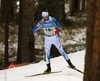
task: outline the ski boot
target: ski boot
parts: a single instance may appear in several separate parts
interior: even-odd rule
[[[75,66],[71,63],[70,59],[66,61],[68,62],[68,63],[71,68],[75,68]]]
[[[51,68],[50,64],[51,63],[47,64],[47,70],[44,71],[44,73],[50,73],[51,72]]]

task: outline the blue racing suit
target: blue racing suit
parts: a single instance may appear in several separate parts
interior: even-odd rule
[[[60,25],[54,17],[49,17],[47,21],[45,21],[42,19],[40,20],[33,30],[33,33],[37,33],[36,32],[39,28],[43,27],[45,34],[45,46],[46,60],[46,64],[49,64],[50,62],[50,53],[51,45],[54,44],[58,50],[63,56],[66,60],[69,60],[69,58],[67,54],[65,53],[61,44],[59,41],[59,38],[57,33],[54,32],[58,29],[62,29]],[[52,20],[53,24],[51,22]],[[42,25],[42,23],[43,23],[43,24]]]

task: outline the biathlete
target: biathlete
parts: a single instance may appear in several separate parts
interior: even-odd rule
[[[55,45],[55,46],[62,55],[64,58],[68,63],[71,68],[75,68],[75,67],[71,62],[67,54],[65,53],[61,44],[59,41],[58,33],[62,30],[60,29],[62,29],[60,25],[54,17],[49,16],[49,13],[47,12],[42,12],[42,17],[44,18],[40,20],[33,30],[34,35],[36,38],[37,34],[36,31],[41,27],[43,27],[45,35],[45,46],[46,60],[47,69],[43,72],[47,73],[46,72],[50,73],[51,72],[50,59],[50,51],[52,44]]]

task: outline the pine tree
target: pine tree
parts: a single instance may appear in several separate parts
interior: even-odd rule
[[[38,8],[36,13],[35,16],[36,18],[34,19],[39,21],[42,17],[41,16],[41,15],[43,11],[47,10],[49,12],[50,16],[54,17],[58,20],[57,21],[61,22],[65,20],[65,15],[64,4],[64,0],[38,0]]]
[[[19,21],[20,19],[19,24],[19,33],[18,48],[17,61],[18,63],[31,62],[35,61],[34,50],[34,36],[32,30],[33,29],[34,17],[33,18],[34,14],[34,1],[32,0],[20,0],[20,10]]]
[[[80,0],[70,0],[70,15],[72,15],[72,17],[75,13],[75,12],[80,10]]]
[[[8,49],[9,49],[8,41],[9,35],[9,28],[10,14],[10,0],[4,0],[3,3],[4,1],[3,5],[5,5],[5,8],[3,7],[5,10],[4,11],[5,25],[5,54],[4,65],[8,65],[9,57]]]
[[[50,15],[56,18],[59,23],[63,22],[65,19],[65,12],[64,3],[65,5],[64,0],[49,0],[48,3],[49,1],[48,5],[49,3],[48,9],[50,13]]]
[[[82,0],[82,11],[85,11],[86,9],[86,0]]]
[[[99,16],[100,10],[99,11],[100,7],[100,0],[95,0],[97,1],[93,0],[88,0],[87,5],[88,3],[87,11],[88,9],[87,23],[88,21],[87,25],[88,23],[87,32],[87,42],[86,49],[85,64],[85,70],[84,81],[100,81],[100,75],[99,77],[100,73],[100,14]]]

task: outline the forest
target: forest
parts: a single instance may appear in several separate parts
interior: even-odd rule
[[[72,29],[71,27],[80,27],[78,28],[84,27],[85,30],[86,22],[86,4],[85,6],[86,1],[84,0],[79,2],[78,0],[77,1],[75,4],[76,5],[71,5],[75,2],[73,0],[70,2],[69,0],[67,1],[62,0],[54,1],[46,1],[48,0],[39,1],[35,0],[31,1],[13,0],[7,2],[6,0],[3,1],[1,0],[1,4],[0,11],[1,13],[0,20],[3,20],[0,22],[1,26],[1,43],[2,41],[5,45],[4,65],[7,65],[9,62],[9,58],[13,56],[17,55],[17,63],[30,62],[36,61],[35,56],[34,46],[37,46],[33,44],[38,43],[42,43],[40,42],[36,42],[39,40],[37,39],[35,43],[34,41],[34,36],[32,32],[32,30],[38,22],[42,17],[41,14],[44,10],[48,9],[50,16],[52,16],[56,18],[61,25],[62,26],[63,26],[65,30],[67,25],[68,29],[69,27],[68,32],[70,33]],[[40,34],[44,33],[42,31],[44,30],[40,29],[39,34]],[[15,47],[13,47],[13,43],[15,43],[18,45]],[[13,50],[13,55],[11,55],[11,53]],[[78,33],[80,31],[79,29]],[[82,38],[85,39],[85,38],[86,37]],[[71,38],[73,38],[72,36]],[[0,52],[2,53],[4,52]],[[1,55],[2,58],[2,54]],[[26,57],[27,55],[27,59]],[[85,43],[84,44],[85,46]]]
[[[3,65],[3,67],[7,67],[12,62],[16,64],[31,63],[36,63],[39,58],[36,56],[42,56],[41,58],[45,57],[44,48],[44,33],[42,32],[43,30],[42,28],[38,31],[37,32],[39,36],[40,37],[35,38],[33,34],[33,29],[42,17],[41,14],[43,11],[48,10],[50,16],[55,17],[61,26],[62,27],[62,31],[59,34],[60,40],[63,46],[66,53],[69,54],[73,52],[84,50],[86,50],[85,60],[84,58],[85,63],[84,68],[85,66],[84,73],[84,81],[92,81],[97,80],[95,81],[100,81],[99,75],[100,75],[100,50],[100,24],[100,1],[98,0],[94,1],[96,0],[0,0],[0,68],[1,70]],[[52,46],[51,51],[51,57],[59,56],[60,55],[55,46]]]

